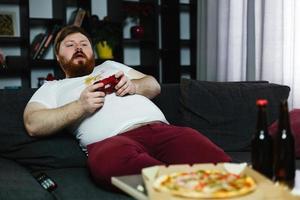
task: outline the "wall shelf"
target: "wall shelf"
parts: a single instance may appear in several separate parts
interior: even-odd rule
[[[26,43],[26,39],[22,37],[0,37],[0,44],[4,46],[15,46],[24,45]]]
[[[139,63],[131,67],[147,74],[152,75],[158,80],[164,83],[171,83],[180,81],[181,74],[190,74],[192,78],[196,76],[196,10],[197,0],[190,0],[189,3],[180,3],[179,0],[142,0],[138,1],[118,0],[109,0],[107,3],[107,15],[110,22],[119,23],[120,28],[124,25],[124,21],[128,16],[132,16],[132,13],[128,13],[128,8],[139,9],[147,9],[147,14],[140,13],[137,17],[138,24],[144,27],[144,37],[141,39],[123,38],[123,32],[120,33],[120,43],[115,53],[115,60],[119,62],[124,62],[124,49],[129,48],[137,48],[139,53]],[[0,37],[0,47],[15,47],[20,49],[20,56],[7,55],[8,69],[0,69],[1,76],[10,76],[13,74],[20,75],[22,82],[22,87],[31,87],[31,71],[49,68],[53,70],[55,77],[60,78],[64,76],[58,64],[55,59],[55,55],[37,60],[30,59],[30,38],[33,38],[39,28],[52,27],[57,24],[62,26],[68,23],[67,12],[70,7],[82,7],[87,10],[91,15],[91,0],[52,0],[52,14],[53,18],[31,18],[29,14],[29,0],[0,0],[0,5],[16,5],[19,7],[20,23],[19,29],[20,37]],[[180,39],[180,21],[179,16],[181,12],[187,12],[190,16],[190,27],[191,39]],[[190,48],[190,65],[180,66],[180,52],[182,48]],[[96,59],[96,65],[101,64],[106,59]],[[159,47],[159,40],[161,40],[162,47]],[[161,23],[159,21],[160,17]]]
[[[62,19],[48,18],[50,19],[44,18],[30,18],[29,23],[30,21],[30,26],[48,26],[61,25],[63,24],[63,20]]]
[[[20,2],[21,1],[23,0],[1,0],[0,4],[5,4],[12,5],[16,4],[17,6]]]
[[[9,75],[18,74],[18,75],[22,73],[27,72],[28,69],[26,68],[27,64],[27,59],[25,57],[19,56],[6,56],[6,68],[0,67],[0,71],[2,76],[5,75]]]

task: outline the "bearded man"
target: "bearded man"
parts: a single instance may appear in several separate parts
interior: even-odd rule
[[[88,166],[92,176],[96,182],[106,188],[111,188],[110,177],[140,173],[142,168],[157,165],[205,163],[229,162],[231,158],[204,136],[195,130],[187,127],[179,127],[170,125],[164,115],[156,105],[150,100],[160,93],[160,86],[154,77],[139,72],[123,64],[112,61],[107,61],[96,67],[90,36],[82,29],[75,26],[67,26],[58,33],[55,39],[55,50],[56,58],[65,73],[66,79],[46,82],[36,92],[29,101],[24,112],[24,123],[29,135],[37,137],[48,136],[58,133],[62,129],[66,128],[79,140],[79,144],[88,155]],[[119,80],[113,93],[107,94],[101,91],[104,83],[92,83],[112,75]]]

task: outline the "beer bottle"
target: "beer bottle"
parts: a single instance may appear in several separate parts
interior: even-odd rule
[[[256,101],[257,111],[257,117],[256,130],[254,135],[252,139],[251,148],[251,157],[252,167],[257,171],[269,178],[272,179],[273,175],[273,141],[271,136],[269,135],[267,127],[267,109],[268,101],[265,99],[259,99]]]
[[[295,170],[295,144],[293,135],[291,131],[290,124],[288,106],[288,104],[286,100],[280,103],[280,108],[279,125],[277,134],[275,138],[274,170],[275,176],[274,175],[275,180],[291,188],[294,186]]]

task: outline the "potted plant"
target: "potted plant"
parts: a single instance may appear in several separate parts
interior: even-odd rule
[[[104,59],[111,59],[115,58],[113,53],[115,48],[119,45],[121,36],[121,32],[120,27],[117,23],[112,22],[106,18],[102,20],[98,20],[98,16],[92,16],[92,27],[91,34],[95,48],[99,58]]]

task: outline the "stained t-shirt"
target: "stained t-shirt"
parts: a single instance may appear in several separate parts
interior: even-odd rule
[[[80,144],[85,151],[88,144],[94,143],[118,134],[135,125],[155,121],[159,121],[168,123],[164,115],[156,105],[149,99],[141,95],[136,94],[132,95],[128,95],[121,97],[116,95],[114,92],[106,95],[103,107],[79,123],[75,124],[70,128],[76,137],[80,142]],[[32,97],[29,102],[37,102],[50,109],[60,107],[76,100],[79,99],[81,93],[87,86],[88,79],[89,80],[106,78],[120,71],[123,71],[125,75],[130,79],[128,72],[131,68],[123,64],[112,61],[106,61],[100,65],[96,66],[91,74],[86,76],[73,78],[67,78],[62,80],[48,81],[41,86]]]

